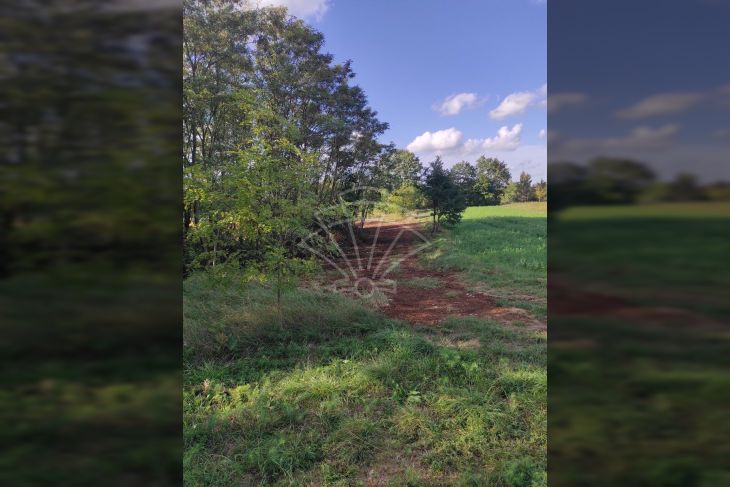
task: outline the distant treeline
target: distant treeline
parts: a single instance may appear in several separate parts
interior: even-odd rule
[[[606,158],[599,157],[590,161],[586,166],[570,162],[557,162],[548,165],[551,188],[549,199],[549,207],[552,212],[568,206],[582,205],[631,204],[638,203],[694,201],[711,200],[730,200],[730,182],[718,182],[701,185],[693,174],[679,173],[672,181],[660,181],[654,171],[644,164],[633,160]]]
[[[513,181],[512,176],[506,164],[498,159],[480,156],[473,165],[465,161],[461,161],[452,167],[450,173],[456,183],[465,195],[470,206],[494,205],[507,203],[535,201],[547,201],[547,185],[546,181],[533,182],[531,176],[525,172],[521,172],[517,180]]]

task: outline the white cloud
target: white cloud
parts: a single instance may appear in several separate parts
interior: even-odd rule
[[[544,104],[544,99],[547,93],[547,85],[545,84],[535,91],[517,92],[511,94],[504,98],[500,104],[488,113],[492,119],[500,119],[526,112],[527,108],[533,105],[538,101]]]
[[[425,132],[414,139],[406,148],[412,152],[425,155],[435,153],[443,155],[448,154],[459,154],[467,156],[488,151],[507,152],[514,151],[520,147],[523,124],[519,123],[511,127],[505,126],[499,128],[496,135],[492,137],[469,139],[463,142],[463,133],[454,128],[431,132]]]
[[[522,145],[520,138],[523,128],[523,124],[519,123],[510,128],[506,126],[500,128],[495,136],[481,139],[470,139],[463,141],[463,134],[458,130],[454,128],[432,132],[427,132],[417,137],[407,146],[408,150],[416,153],[422,160],[426,161],[438,154],[443,158],[445,165],[449,167],[462,160],[468,160],[472,162],[480,155],[493,156],[505,161],[515,177],[522,171],[528,172],[535,181],[547,178],[546,170],[547,158],[547,144]]]
[[[280,6],[287,7],[289,13],[297,17],[304,18],[312,18],[317,20],[321,20],[330,7],[330,0],[259,0],[254,2],[258,7],[275,6]]]
[[[519,123],[514,125],[511,129],[506,126],[502,126],[498,131],[496,136],[483,139],[469,139],[464,144],[463,150],[467,153],[472,153],[480,150],[515,151],[519,146],[523,124]]]
[[[538,138],[543,139],[545,139],[547,134],[546,131],[546,129],[541,129],[538,133]]]
[[[509,95],[502,101],[498,107],[490,111],[490,117],[494,119],[501,119],[513,115],[523,113],[527,108],[538,96],[532,92],[517,92]]]
[[[625,109],[619,110],[616,114],[619,118],[628,119],[634,119],[647,118],[685,111],[695,106],[704,98],[702,94],[696,93],[663,93],[650,96]]]
[[[722,128],[715,130],[712,135],[716,138],[722,139],[726,139],[730,140],[730,128]]]
[[[672,142],[679,129],[678,125],[674,124],[669,124],[658,128],[646,127],[638,127],[634,129],[625,137],[609,138],[603,140],[603,145],[608,148],[618,147],[644,150],[648,149],[657,150],[661,150],[667,148]]]
[[[475,107],[480,101],[475,93],[460,93],[458,94],[450,95],[440,104],[433,108],[443,115],[455,115],[461,112],[462,109]]]
[[[566,139],[553,132],[548,134],[549,142],[551,146],[551,160],[584,160],[601,155],[609,155],[632,156],[636,154],[653,154],[664,151],[672,145],[679,130],[678,126],[673,123],[656,128],[648,127],[637,127],[624,136],[571,139]]]
[[[564,93],[551,94],[547,99],[548,112],[554,112],[567,107],[580,105],[586,102],[588,98],[586,94],[575,92],[568,92]]]
[[[452,127],[447,129],[433,132],[428,131],[416,137],[406,148],[412,152],[437,152],[450,150],[456,148],[461,142],[463,136],[460,131]]]

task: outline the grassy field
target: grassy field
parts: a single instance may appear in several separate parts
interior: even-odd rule
[[[184,473],[186,485],[295,486],[472,486],[537,487],[546,485],[546,334],[473,318],[450,318],[437,327],[417,327],[388,318],[358,302],[341,296],[300,289],[287,292],[278,311],[271,290],[242,282],[235,272],[225,277],[196,274],[184,282],[184,436],[185,442]],[[427,278],[413,278],[410,286],[431,288],[436,284]],[[455,239],[455,230],[442,238]],[[482,220],[467,220],[465,226]]]
[[[570,209],[551,223],[555,229],[550,238],[550,259],[552,272],[570,274],[572,280],[586,289],[607,292],[637,303],[659,306],[673,306],[723,317],[730,313],[730,302],[727,298],[727,290],[730,285],[730,259],[726,253],[730,239],[730,205],[723,203],[691,203],[611,207],[587,207]]]
[[[730,202],[688,202],[684,203],[663,203],[636,205],[590,206],[568,208],[561,213],[561,219],[565,220],[628,219],[674,219],[684,217],[694,219],[720,218],[727,219],[730,214]]]
[[[43,273],[19,275],[0,281],[0,321],[3,332],[4,381],[0,397],[0,414],[6,421],[3,430],[5,448],[0,459],[0,485],[95,485],[102,477],[109,486],[152,484],[161,486],[179,485],[181,447],[179,438],[180,392],[180,358],[166,352],[171,342],[179,341],[179,288],[154,275],[120,271],[119,267],[68,266]]]
[[[730,239],[730,218],[717,218],[728,209],[728,204],[681,204],[571,209],[551,222],[549,249],[552,269],[564,285],[569,285],[578,292],[589,290],[623,298],[635,310],[645,310],[650,319],[637,312],[622,319],[598,313],[570,317],[550,316],[549,382],[550,480],[557,485],[594,485],[703,486],[730,485],[730,469],[726,466],[730,451],[726,439],[730,433],[728,358],[730,354],[730,336],[727,326],[707,325],[710,320],[727,320],[730,265],[725,250]]]
[[[478,288],[498,297],[501,305],[525,308],[543,321],[546,317],[547,311],[546,299],[547,241],[546,203],[521,203],[499,206],[471,207],[466,210],[461,224],[446,232],[435,240],[435,251],[425,255],[425,261],[431,266],[441,269],[462,271],[466,280]]]
[[[516,203],[494,206],[468,207],[463,216],[463,220],[471,220],[495,217],[515,217],[544,218],[547,214],[547,202],[529,202],[525,203]]]

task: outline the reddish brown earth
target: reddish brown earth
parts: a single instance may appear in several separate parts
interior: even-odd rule
[[[626,307],[627,303],[624,299],[610,295],[586,291],[582,291],[576,286],[572,286],[565,283],[559,278],[551,275],[548,280],[548,297],[550,304],[550,313],[557,315],[570,315],[599,314],[608,313]]]
[[[542,328],[546,326],[520,308],[500,307],[492,297],[470,290],[452,273],[425,268],[418,263],[419,251],[428,246],[429,234],[421,232],[422,225],[417,222],[399,222],[383,223],[370,221],[356,238],[357,245],[342,246],[346,257],[335,260],[335,265],[351,273],[347,279],[342,274],[337,282],[351,287],[352,294],[366,295],[374,288],[379,289],[388,301],[380,303],[380,310],[390,317],[406,321],[415,325],[436,325],[446,318],[455,316],[462,317],[470,316],[495,319],[506,324],[520,323],[529,327]],[[425,287],[417,285],[419,279],[428,283],[438,282],[438,287]],[[388,270],[393,261],[400,262],[395,268]]]
[[[726,328],[727,324],[707,316],[681,308],[650,306],[635,304],[624,298],[604,293],[593,292],[582,290],[580,286],[570,283],[562,276],[550,275],[548,281],[548,298],[551,316],[588,316],[593,318],[597,317],[650,325],[655,324],[668,324],[695,325]]]

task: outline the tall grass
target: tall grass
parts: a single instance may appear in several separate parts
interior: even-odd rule
[[[380,324],[381,320],[375,313],[355,301],[344,299],[340,295],[298,289],[284,292],[280,307],[271,288],[251,283],[234,274],[222,281],[205,273],[198,273],[185,281],[183,298],[184,320],[183,333],[186,355],[197,358],[218,357],[256,349],[289,341],[319,340],[323,337],[334,338],[347,334],[351,335],[368,330]]]

